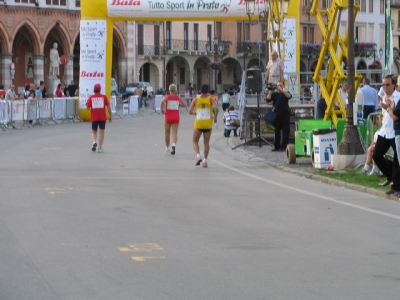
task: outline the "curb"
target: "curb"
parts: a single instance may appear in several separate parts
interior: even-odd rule
[[[272,162],[266,161],[264,162],[276,169],[313,180],[332,185],[349,189],[361,192],[395,201],[399,202],[400,198],[393,195],[388,195],[384,194],[381,190],[377,190],[373,188],[367,187],[345,182],[327,177],[310,173],[306,171],[302,170],[295,169]],[[231,136],[228,141],[228,145],[232,148],[236,146],[235,141]],[[244,154],[247,150],[241,149]],[[254,152],[254,155],[258,156]]]

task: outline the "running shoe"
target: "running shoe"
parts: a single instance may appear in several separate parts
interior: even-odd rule
[[[363,168],[364,169],[362,169],[357,173],[360,174],[368,174],[370,171]]]
[[[176,154],[175,153],[175,146],[172,146],[171,156],[172,155]]]
[[[92,146],[92,151],[95,152],[96,150],[97,144],[95,141]]]
[[[370,176],[375,175],[380,175],[380,173],[379,169],[372,169],[369,173],[368,175]]]
[[[197,157],[199,158],[196,158],[195,166],[199,166],[200,165],[202,161],[201,157]]]
[[[103,153],[103,149],[102,148],[98,148],[97,152],[99,153]]]
[[[168,148],[166,148],[165,151],[165,153],[170,153],[170,149]]]
[[[202,167],[206,168],[207,166],[207,162],[205,161],[202,162]]]

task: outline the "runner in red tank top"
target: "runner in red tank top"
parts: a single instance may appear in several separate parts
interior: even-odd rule
[[[177,134],[179,125],[180,117],[179,107],[187,107],[186,103],[177,93],[177,88],[175,84],[171,84],[169,87],[170,94],[163,97],[160,107],[161,113],[165,115],[164,127],[165,131],[165,140],[166,148],[165,152],[167,153],[170,152],[173,156],[175,153],[175,149],[177,141]],[[171,128],[172,130],[172,151],[170,151],[169,147],[170,142]]]

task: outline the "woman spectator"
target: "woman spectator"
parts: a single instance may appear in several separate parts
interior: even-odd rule
[[[124,100],[127,96],[127,94],[126,85],[123,83],[122,82],[119,92],[121,99],[123,99]]]
[[[302,98],[302,103],[307,104],[312,100],[313,96],[309,87],[306,87],[304,90],[304,92]]]
[[[188,88],[185,93],[185,100],[188,107],[190,105],[191,95],[190,91]]]
[[[234,106],[229,106],[231,107],[227,108],[224,114],[224,121],[225,125],[224,134],[225,137],[229,137],[232,130],[234,131],[234,135],[235,137],[238,136],[237,133],[237,128],[236,126],[232,126],[230,121],[233,120],[239,120],[238,112],[234,110]]]
[[[148,93],[147,88],[148,87],[144,86],[141,97],[142,97],[142,106],[144,106],[144,110],[147,111],[148,105]]]

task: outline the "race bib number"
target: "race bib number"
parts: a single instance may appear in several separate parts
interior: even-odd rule
[[[210,109],[196,109],[196,119],[201,120],[205,120],[210,119]]]
[[[96,109],[99,108],[104,108],[104,99],[99,97],[100,98],[92,98],[92,108]]]
[[[167,103],[167,109],[170,110],[178,110],[179,108],[179,101],[170,101],[170,99]]]

